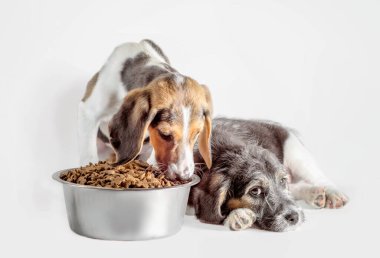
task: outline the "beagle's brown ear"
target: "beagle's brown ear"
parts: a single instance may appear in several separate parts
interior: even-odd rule
[[[134,159],[140,152],[142,148],[144,137],[150,123],[155,116],[155,112],[151,106],[151,98],[150,91],[143,89],[135,89],[128,94],[124,100],[124,102],[118,112],[113,117],[109,125],[110,138],[110,142],[116,153],[117,157],[117,164],[121,164],[126,163]]]
[[[204,112],[203,111],[204,117],[204,125],[203,129],[200,134],[199,139],[198,145],[199,147],[199,151],[205,162],[208,168],[210,169],[212,165],[211,143],[212,120],[212,106],[213,108],[212,102],[211,95],[208,89],[205,85],[201,85],[204,89],[205,95],[205,102],[203,106]]]

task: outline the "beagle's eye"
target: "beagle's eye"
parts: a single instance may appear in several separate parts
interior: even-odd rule
[[[173,140],[173,136],[169,133],[169,134],[161,132],[162,131],[158,131],[161,138],[166,141],[171,141]]]
[[[251,195],[255,196],[259,196],[262,192],[262,191],[261,187],[255,187],[250,190]]]

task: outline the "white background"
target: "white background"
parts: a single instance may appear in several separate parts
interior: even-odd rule
[[[238,257],[242,256],[317,257],[347,256],[378,257],[379,203],[380,173],[378,165],[380,140],[379,102],[380,92],[380,1],[374,1],[188,1],[95,1],[3,1],[0,5],[0,59],[1,171],[0,252],[2,257],[30,256],[49,257],[76,257],[80,255],[95,257],[154,257],[158,255],[170,257]],[[177,70],[209,86],[212,92],[216,114],[234,117],[272,119],[298,129],[302,133],[304,141],[328,176],[349,195],[351,202],[341,210],[306,210],[306,223],[296,232],[276,233],[254,230],[231,232],[223,227],[202,224],[191,217],[186,217],[182,230],[176,235],[165,239],[141,242],[116,242],[87,239],[71,232],[67,223],[61,186],[51,179],[51,174],[60,169],[76,166],[78,162],[76,131],[76,108],[89,79],[102,65],[115,46],[126,41],[138,41],[144,38],[151,38],[162,47]]]

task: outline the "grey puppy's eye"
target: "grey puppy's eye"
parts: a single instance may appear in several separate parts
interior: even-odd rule
[[[262,192],[262,191],[261,187],[255,187],[251,189],[250,192],[251,194],[255,196],[259,196]]]
[[[282,178],[280,181],[281,184],[284,185],[287,183],[287,178],[285,177],[286,178]]]

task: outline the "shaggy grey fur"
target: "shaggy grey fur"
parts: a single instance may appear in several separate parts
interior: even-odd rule
[[[287,183],[283,179],[287,172],[283,164],[283,145],[288,135],[288,130],[280,125],[272,122],[218,118],[213,120],[212,142],[213,164],[210,170],[203,166],[199,167],[197,172],[201,177],[201,182],[196,186],[192,188],[189,205],[194,206],[196,215],[201,221],[217,224],[223,223],[231,211],[229,200],[238,200],[242,198],[249,201],[249,209],[253,210],[256,217],[255,225],[260,228],[273,231],[285,231],[301,223],[304,219],[303,213],[289,194]],[[249,189],[253,184],[255,189],[260,188],[262,193],[258,195],[252,194]],[[200,153],[195,148],[195,162],[203,162]],[[219,190],[227,187],[229,189],[224,193]],[[225,193],[225,197],[220,203],[220,199]],[[217,174],[218,180],[215,180]]]

